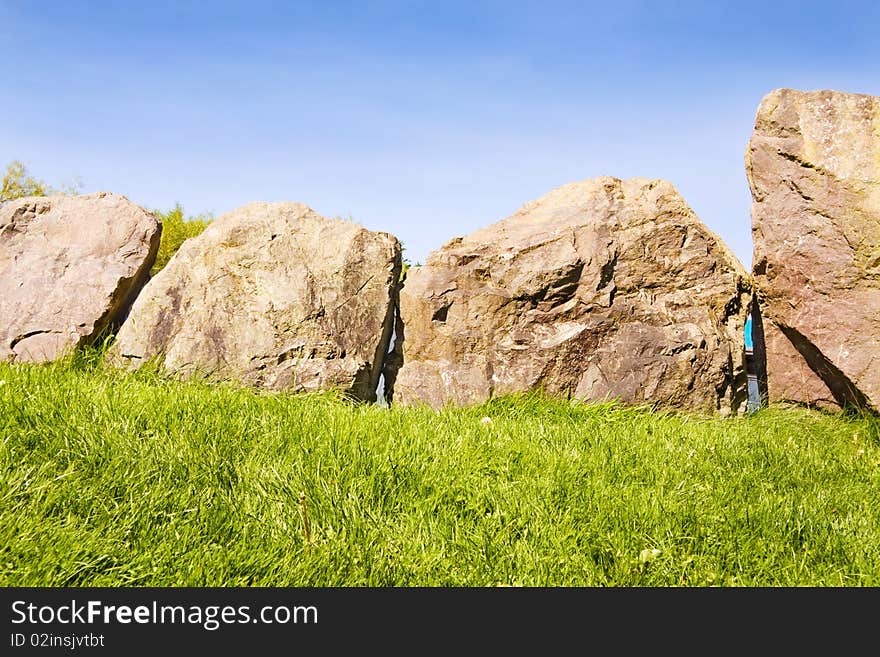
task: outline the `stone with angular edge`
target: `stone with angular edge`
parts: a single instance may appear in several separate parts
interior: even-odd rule
[[[8,362],[44,362],[56,360],[80,346],[91,344],[122,321],[133,299],[147,280],[159,246],[162,225],[156,216],[120,195],[102,192],[88,195],[70,196],[26,197],[7,202],[0,206],[0,333],[3,339],[0,349],[0,360]]]
[[[791,401],[829,408],[852,407],[880,410],[880,97],[825,90],[807,92],[780,88],[767,95],[760,104],[746,156],[746,167],[752,194],[753,269],[766,336],[767,392],[770,402]]]
[[[536,390],[591,401],[614,399],[630,404],[646,404],[724,414],[744,412],[747,400],[743,329],[748,311],[747,274],[731,251],[700,221],[670,183],[661,180],[600,178],[563,186],[526,205],[515,214],[465,237],[455,238],[429,256],[425,265],[409,269],[401,294],[403,364],[394,381],[393,400],[407,405],[425,403],[437,409],[447,404],[476,404],[502,394]]]
[[[213,221],[201,235],[187,240],[164,268],[154,277],[139,296],[108,354],[109,363],[135,368],[155,357],[166,372],[236,381],[255,387],[301,391],[341,388],[357,399],[375,401],[376,388],[391,335],[401,263],[400,241],[388,233],[372,232],[353,222],[322,217],[302,203],[283,203],[249,203]]]

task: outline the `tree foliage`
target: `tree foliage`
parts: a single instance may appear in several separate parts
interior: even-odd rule
[[[43,196],[49,194],[51,189],[46,183],[29,175],[27,168],[21,161],[13,160],[7,167],[2,180],[2,187],[0,187],[0,203],[28,196]]]
[[[77,194],[81,183],[77,182],[72,184],[63,184],[58,188],[52,187],[43,181],[31,175],[24,163],[18,160],[14,160],[7,165],[0,187],[0,204],[15,199],[31,196],[43,196],[61,194]]]
[[[162,231],[159,249],[156,260],[151,270],[153,276],[163,268],[177,251],[186,239],[197,236],[206,229],[213,217],[209,214],[202,214],[195,217],[185,217],[183,207],[178,203],[169,212],[153,211],[162,222]]]

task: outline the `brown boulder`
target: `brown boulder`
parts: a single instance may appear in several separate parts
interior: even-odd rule
[[[761,101],[746,156],[746,166],[753,198],[752,225],[754,248],[754,273],[766,335],[767,390],[770,401],[792,401],[827,407],[852,406],[880,410],[880,97],[828,91],[804,92],[779,88]]]
[[[496,395],[534,390],[586,400],[616,399],[630,404],[655,403],[662,406],[720,413],[743,412],[747,399],[743,330],[748,308],[746,274],[733,254],[699,220],[671,184],[662,180],[600,178],[561,186],[507,218],[462,238],[456,238],[429,256],[425,266],[410,269],[400,296],[404,332],[403,365],[394,383],[394,400],[405,404],[426,403],[433,406],[480,403]]]
[[[166,372],[233,380],[258,387],[299,391],[340,387],[356,398],[373,400],[391,335],[401,261],[399,240],[387,233],[371,232],[352,222],[321,217],[304,205],[296,203],[250,203],[213,221],[203,233],[186,241],[161,272],[154,277],[139,296],[108,354],[109,362],[134,368],[155,357]]]
[[[106,193],[75,196],[29,197],[6,202],[0,208],[0,361],[42,362],[54,360],[79,346],[91,343],[123,318],[132,301],[146,281],[159,246],[161,224],[155,216],[122,196]]]

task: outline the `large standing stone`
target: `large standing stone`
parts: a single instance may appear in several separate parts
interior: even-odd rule
[[[235,380],[254,386],[274,389],[311,390],[340,387],[359,399],[373,400],[391,335],[401,263],[401,248],[397,239],[388,233],[372,232],[352,222],[322,217],[299,203],[251,203],[216,219],[201,235],[188,240],[142,291],[108,355],[110,362],[137,367],[155,356],[167,372]]]
[[[28,197],[6,202],[0,208],[0,361],[42,362],[54,360],[79,346],[91,343],[122,320],[133,299],[147,280],[159,246],[161,224],[155,216],[122,196],[106,193],[77,196]]]
[[[626,403],[656,403],[662,406],[711,412],[743,412],[747,401],[747,378],[744,368],[744,325],[748,310],[747,273],[723,243],[702,224],[671,184],[662,180],[601,178],[562,186],[503,220],[463,238],[456,238],[430,255],[425,266],[410,269],[400,296],[404,329],[403,364],[395,382],[394,400],[406,404],[425,402],[433,407],[484,402],[494,395],[539,389],[584,400],[618,399]]]
[[[761,102],[746,156],[746,165],[753,198],[752,227],[754,246],[754,272],[765,328],[769,400],[787,400],[822,406],[852,406],[880,410],[880,98],[832,91],[803,92],[782,88],[767,95]]]

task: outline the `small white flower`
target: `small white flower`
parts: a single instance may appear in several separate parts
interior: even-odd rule
[[[489,425],[493,424],[493,422],[491,418],[487,416],[485,416],[481,418],[480,423],[484,425]]]
[[[646,563],[652,561],[662,553],[659,549],[654,548],[652,549],[645,549],[640,552],[639,557],[639,563]]]

